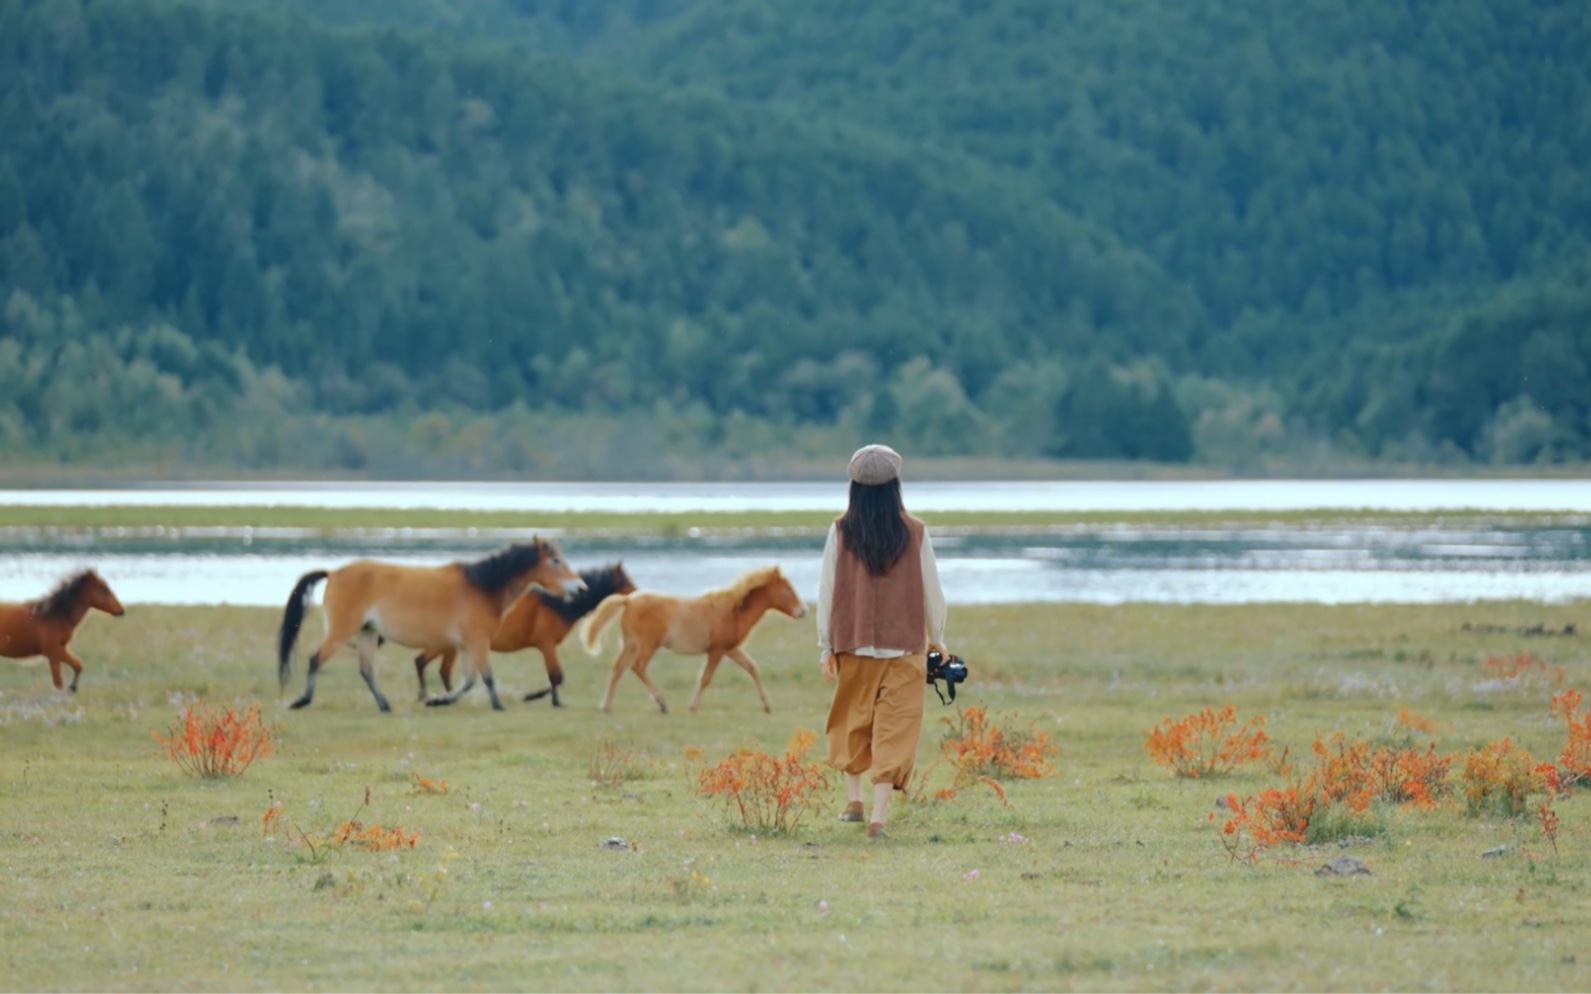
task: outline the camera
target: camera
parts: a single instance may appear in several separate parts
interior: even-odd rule
[[[953,654],[947,656],[935,651],[927,653],[926,683],[934,688],[942,703],[946,705],[955,700],[958,684],[967,680],[968,668],[960,657]],[[938,686],[938,680],[944,680],[948,692],[948,699]]]

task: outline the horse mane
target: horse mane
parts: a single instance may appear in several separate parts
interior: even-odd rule
[[[33,603],[33,613],[38,617],[48,619],[59,619],[69,617],[72,609],[82,595],[83,589],[94,575],[94,569],[85,569],[69,576],[61,581],[53,591]]]
[[[710,602],[713,606],[731,609],[738,609],[750,594],[774,581],[780,574],[779,566],[775,565],[755,569],[741,576],[727,586],[708,590],[701,595],[702,600]]]
[[[527,543],[514,543],[480,560],[462,565],[462,572],[470,584],[485,593],[495,595],[532,568],[542,559],[543,543],[539,538]]]
[[[594,609],[603,599],[616,592],[620,584],[615,575],[618,563],[581,571],[580,576],[585,585],[584,589],[565,597],[540,589],[534,591],[539,600],[567,623],[574,623]]]

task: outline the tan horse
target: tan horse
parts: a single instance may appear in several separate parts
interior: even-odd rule
[[[646,591],[606,598],[587,621],[581,635],[588,652],[596,649],[602,630],[616,617],[620,617],[624,643],[614,662],[601,709],[608,712],[617,683],[625,670],[633,670],[665,714],[668,708],[660,692],[647,675],[648,663],[659,646],[684,655],[707,655],[689,709],[697,710],[703,691],[726,654],[751,675],[766,712],[771,710],[756,662],[740,647],[765,612],[774,608],[796,619],[805,616],[805,605],[776,565],[747,573],[728,586],[688,598]]]
[[[524,701],[534,701],[551,694],[553,707],[562,707],[557,691],[564,679],[556,649],[579,621],[609,595],[633,593],[636,588],[620,564],[581,571],[584,589],[568,597],[561,597],[533,588],[520,597],[503,617],[490,645],[492,653],[510,653],[533,647],[543,655],[550,686],[525,694]],[[432,660],[441,655],[440,676],[445,689],[451,690],[451,673],[458,654],[454,647],[428,649],[415,658],[421,701],[427,698],[425,669]]]
[[[58,690],[63,689],[62,663],[72,667],[74,676],[69,689],[73,694],[77,691],[83,664],[68,648],[68,643],[89,610],[96,609],[119,618],[126,612],[108,585],[93,569],[79,572],[62,581],[51,593],[37,600],[21,603],[0,603],[0,657],[23,659],[42,655],[48,661],[54,686]]]
[[[327,634],[310,659],[305,691],[290,707],[301,708],[312,702],[318,671],[344,644],[357,650],[361,673],[383,713],[391,708],[376,684],[372,665],[377,647],[386,639],[414,649],[439,646],[465,649],[472,670],[460,690],[426,702],[431,705],[452,703],[473,687],[477,673],[483,677],[494,709],[502,710],[489,664],[489,644],[504,612],[533,582],[561,592],[565,581],[580,582],[579,576],[565,563],[555,541],[537,538],[528,543],[516,543],[474,563],[454,563],[438,567],[414,567],[362,559],[333,571],[317,570],[300,577],[289,598],[279,633],[279,679],[285,688],[293,649],[303,620],[305,597],[319,581],[328,580],[323,598]]]

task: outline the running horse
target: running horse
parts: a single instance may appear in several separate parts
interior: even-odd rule
[[[48,661],[54,686],[58,690],[63,689],[62,663],[71,666],[75,674],[68,690],[75,694],[84,664],[67,647],[76,630],[90,609],[97,609],[115,617],[121,617],[126,611],[104,579],[93,568],[68,576],[50,593],[39,599],[22,603],[0,603],[0,656],[15,659],[43,656]]]
[[[688,598],[648,591],[606,597],[587,621],[581,635],[588,651],[595,651],[604,628],[616,618],[621,619],[623,645],[614,662],[601,709],[609,711],[615,689],[625,670],[634,670],[664,714],[668,708],[658,688],[647,676],[648,663],[659,646],[683,655],[706,655],[689,709],[696,711],[702,695],[723,657],[727,655],[750,674],[766,712],[771,710],[756,662],[740,647],[762,616],[771,608],[798,619],[806,614],[805,606],[777,565],[748,572],[729,585]]]
[[[553,706],[562,707],[557,691],[564,678],[556,649],[580,620],[611,594],[631,594],[636,588],[620,563],[580,572],[585,588],[568,596],[559,596],[540,589],[529,590],[517,600],[503,617],[489,646],[492,652],[509,653],[528,648],[536,648],[543,657],[549,680],[549,687],[525,693],[524,701],[535,701],[550,694]],[[457,648],[429,648],[415,658],[420,700],[427,700],[426,667],[439,655],[442,659],[440,675],[445,689],[452,690],[451,673],[457,657]]]
[[[489,663],[489,644],[505,611],[533,583],[561,592],[566,581],[578,584],[581,578],[567,565],[555,541],[536,537],[529,543],[515,543],[477,562],[418,567],[359,559],[334,571],[314,570],[299,578],[287,603],[278,636],[279,680],[285,689],[293,650],[302,624],[307,594],[322,580],[327,581],[322,601],[326,622],[326,636],[310,658],[305,691],[290,707],[297,709],[311,704],[319,670],[345,644],[359,655],[360,672],[382,712],[390,711],[389,703],[376,684],[373,665],[376,650],[387,639],[410,648],[446,647],[465,650],[472,668],[463,686],[449,695],[428,700],[428,705],[451,704],[473,687],[477,674],[483,678],[494,709],[502,710]]]

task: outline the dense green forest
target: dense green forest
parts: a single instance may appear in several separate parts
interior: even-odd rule
[[[1591,445],[1591,7],[1519,0],[1428,3],[989,0],[776,4],[734,0],[211,0],[0,0],[0,445],[34,459],[368,472],[605,475],[731,472],[738,463],[825,456],[876,435],[920,454],[1193,461],[1238,470],[1392,462],[1458,464],[1581,461]]]

